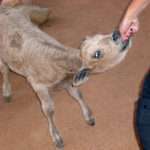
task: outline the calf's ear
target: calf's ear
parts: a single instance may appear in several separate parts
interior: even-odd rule
[[[81,69],[74,75],[73,80],[73,86],[79,86],[84,83],[89,79],[90,69],[86,68],[83,68]]]

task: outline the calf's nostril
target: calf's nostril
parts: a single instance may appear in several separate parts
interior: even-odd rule
[[[121,36],[119,31],[114,31],[112,35],[113,41],[117,41],[120,37]]]

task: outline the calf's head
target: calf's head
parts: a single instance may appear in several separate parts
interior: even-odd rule
[[[121,36],[119,31],[114,31],[113,33],[106,35],[98,34],[92,37],[87,37],[83,42],[81,45],[81,54],[82,66],[79,71],[75,74],[73,81],[73,85],[76,86],[80,85],[88,79],[88,75],[91,73],[96,73],[103,72],[107,70],[120,63],[125,57],[131,45],[131,40],[129,39],[125,41],[122,40]]]

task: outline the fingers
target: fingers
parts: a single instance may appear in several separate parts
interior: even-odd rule
[[[126,32],[124,33],[124,37],[125,39],[129,39],[129,37],[130,37],[134,34],[139,30],[139,24],[138,20],[133,20]]]
[[[123,40],[126,40],[130,38],[128,37],[130,37],[139,30],[139,22],[137,18],[133,19],[124,18],[121,24],[120,25],[119,29]]]
[[[4,5],[9,5],[14,6],[18,4],[31,4],[32,2],[32,0],[2,0],[1,4]]]
[[[17,5],[15,4],[20,3],[20,1],[18,0],[2,0],[1,4],[4,5]]]

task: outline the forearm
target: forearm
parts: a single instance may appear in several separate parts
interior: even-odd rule
[[[132,0],[132,1],[129,7],[128,8],[126,15],[128,17],[134,18],[139,16],[138,15],[142,12],[142,11],[150,2],[150,0]]]

